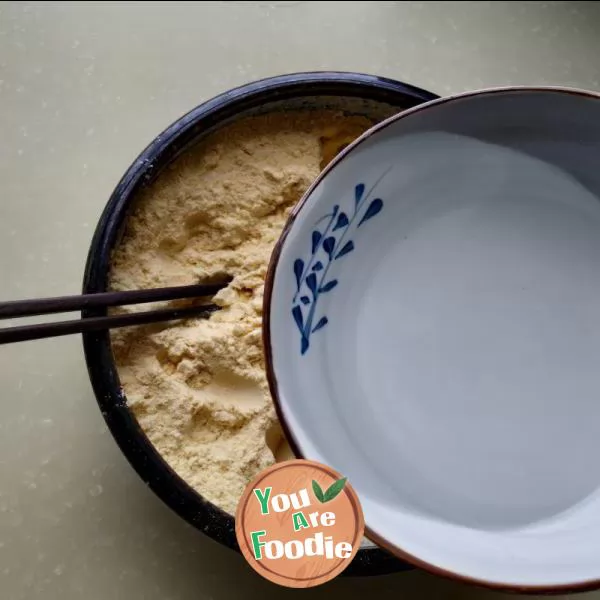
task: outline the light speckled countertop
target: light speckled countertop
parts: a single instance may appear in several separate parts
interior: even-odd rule
[[[228,88],[261,77],[293,71],[323,69],[363,71],[401,79],[443,95],[472,88],[509,84],[559,84],[600,90],[600,4],[589,2],[355,2],[51,3],[1,2],[0,9],[0,269],[2,300],[79,292],[86,252],[96,221],[114,185],[141,149],[162,129],[193,106]],[[74,598],[139,600],[282,597],[296,593],[263,582],[241,559],[184,524],[155,498],[125,461],[103,423],[88,381],[78,336],[0,347],[0,374],[3,392],[0,407],[0,597],[4,600],[37,598],[69,600]],[[484,598],[502,595],[443,581],[419,571],[372,579],[342,579],[304,594],[318,599],[337,591],[352,597]]]

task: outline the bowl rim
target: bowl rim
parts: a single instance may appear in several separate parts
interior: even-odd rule
[[[390,78],[347,71],[307,71],[274,76],[253,81],[222,93],[202,103],[180,117],[155,137],[130,165],[114,189],[99,219],[90,244],[83,277],[82,293],[98,293],[107,289],[111,253],[118,241],[131,203],[141,188],[150,183],[161,170],[201,137],[219,127],[222,122],[237,115],[277,101],[322,96],[352,97],[409,107],[437,98],[436,94]],[[119,448],[136,472],[160,499],[183,519],[216,541],[239,552],[235,532],[234,517],[206,499],[177,474],[154,447],[127,406],[113,358],[108,332],[89,332],[82,335],[84,354],[91,384],[102,415]],[[343,574],[360,576],[384,574],[411,569],[412,565],[403,562],[382,549],[375,547],[360,549],[353,561]],[[89,309],[82,312],[83,317],[102,316],[106,311]]]
[[[323,180],[352,152],[375,134],[395,123],[416,113],[420,113],[444,104],[456,102],[468,98],[519,92],[532,93],[552,93],[574,95],[592,99],[600,100],[600,92],[565,86],[538,86],[517,85],[491,87],[472,90],[434,99],[401,112],[382,121],[366,131],[340,152],[320,173],[303,195],[289,215],[283,230],[274,247],[269,264],[265,284],[263,300],[263,343],[268,383],[278,417],[289,444],[298,458],[306,458],[285,417],[279,392],[277,378],[273,363],[273,351],[271,345],[271,307],[273,300],[274,280],[282,250],[292,226],[298,218],[308,199]],[[526,594],[583,592],[600,588],[600,578],[574,583],[551,585],[509,584],[481,579],[454,572],[434,565],[408,552],[370,529],[366,522],[364,535],[395,556],[417,567],[444,578],[492,589]]]

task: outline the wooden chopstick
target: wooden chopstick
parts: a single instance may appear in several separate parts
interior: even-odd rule
[[[225,281],[206,285],[194,285],[116,292],[105,292],[94,294],[14,301],[0,303],[0,319],[101,308],[188,298],[211,296],[228,285],[232,278]],[[182,319],[192,317],[206,318],[219,309],[215,304],[208,305],[161,309],[125,314],[93,317],[43,324],[34,324],[0,329],[0,344],[4,344],[114,328]]]
[[[82,310],[93,308],[101,308],[196,297],[212,296],[228,284],[229,281],[206,285],[192,285],[117,292],[104,292],[93,294],[68,296],[38,299],[10,301],[0,303],[0,319],[12,318]]]
[[[220,308],[215,305],[206,305],[181,308],[163,309],[118,315],[85,318],[69,321],[63,321],[45,324],[37,324],[0,329],[0,345],[5,344],[93,331],[103,330],[134,325],[153,323],[163,321],[177,320],[192,317],[207,318]]]

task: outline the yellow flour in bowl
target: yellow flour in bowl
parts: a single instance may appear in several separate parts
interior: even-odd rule
[[[206,138],[200,145],[177,161],[137,200],[129,216],[123,238],[113,254],[110,286],[114,291],[206,282],[225,274],[233,276],[231,284],[214,298],[222,309],[207,320],[192,319],[175,324],[163,324],[115,330],[110,334],[118,370],[127,401],[147,436],[171,467],[204,497],[233,515],[245,485],[254,475],[275,461],[292,457],[284,439],[269,394],[264,367],[261,336],[263,286],[270,256],[290,211],[321,170],[340,150],[373,124],[369,119],[328,111],[299,111],[250,117],[227,126]]]

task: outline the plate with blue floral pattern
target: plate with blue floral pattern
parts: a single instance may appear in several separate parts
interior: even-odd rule
[[[329,464],[350,479],[362,502],[368,537],[405,560],[447,576],[512,590],[555,591],[598,587],[600,578],[600,278],[600,103],[597,94],[559,88],[505,88],[470,93],[426,103],[379,124],[353,143],[321,174],[292,213],[273,255],[265,288],[264,339],[269,383],[282,424],[297,455]]]

